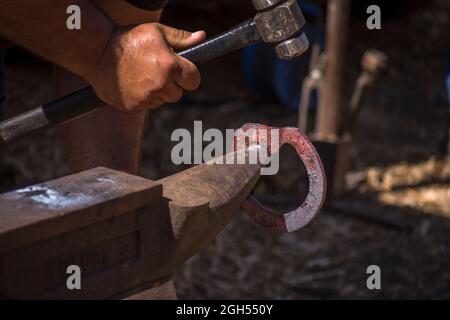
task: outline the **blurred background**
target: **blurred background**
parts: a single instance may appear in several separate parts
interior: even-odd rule
[[[446,83],[449,68],[450,20],[450,2],[446,0],[353,1],[344,40],[341,87],[336,97],[341,105],[343,121],[352,118],[351,110],[357,109],[352,130],[337,130],[334,140],[318,135],[313,126],[318,116],[321,97],[325,92],[310,94],[307,130],[326,150],[336,150],[323,160],[331,165],[331,197],[327,207],[313,224],[294,234],[272,234],[260,229],[241,213],[206,251],[191,259],[175,278],[180,299],[335,299],[450,298],[450,163],[448,159],[449,104]],[[152,112],[143,146],[141,176],[156,180],[187,168],[171,164],[170,153],[174,144],[170,140],[171,133],[178,128],[193,129],[193,120],[202,120],[204,128],[238,128],[249,121],[276,126],[299,126],[299,103],[306,105],[307,82],[323,77],[323,65],[313,51],[293,62],[283,63],[273,58],[262,45],[231,54],[202,66],[203,84],[197,92],[186,95],[180,104],[166,106]],[[0,154],[0,192],[6,191],[69,174],[56,130],[51,130],[10,146]],[[3,118],[7,118],[50,100],[52,96],[52,66],[17,47],[6,54],[6,103]],[[250,1],[226,0],[192,1],[172,0],[164,13],[163,23],[188,30],[205,29],[209,36],[216,35],[255,14]],[[304,189],[304,171],[291,149],[287,148],[281,152],[281,173],[275,177],[263,178],[255,192],[269,204],[282,210],[293,205],[291,196]],[[326,47],[327,1],[300,1],[308,22],[307,31],[318,53]],[[378,58],[383,54],[387,59],[358,102],[354,90],[363,70],[361,59],[368,50]],[[378,3],[382,11],[382,29],[370,31],[366,28],[367,6]],[[366,268],[376,264],[382,269],[382,290],[369,291],[366,286]]]

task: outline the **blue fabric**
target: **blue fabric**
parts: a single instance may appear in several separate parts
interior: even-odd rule
[[[2,117],[3,111],[3,107],[5,98],[4,89],[4,58],[6,51],[6,49],[1,49],[0,47],[0,118]]]
[[[304,78],[308,73],[311,49],[305,55],[298,59],[288,61],[278,59],[272,45],[266,44],[258,44],[253,46],[247,47],[243,50],[242,59],[242,68],[247,85],[253,93],[260,97],[276,97],[279,102],[285,107],[293,109],[298,109],[301,99],[301,89]],[[310,23],[305,26],[304,30],[308,36],[311,43],[318,43],[323,47],[325,40],[325,32],[323,24],[323,13],[321,7],[312,3],[305,1],[298,2],[303,12],[308,16],[314,18],[315,23]],[[311,108],[315,108],[317,102],[316,93],[313,93],[311,100]]]

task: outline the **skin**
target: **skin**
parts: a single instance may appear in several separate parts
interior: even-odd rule
[[[141,10],[119,0],[100,0],[96,1],[82,0],[1,0],[0,5],[0,35],[30,50],[72,73],[73,75],[58,70],[55,75],[57,95],[67,94],[86,85],[81,79],[91,85],[102,100],[117,109],[109,108],[87,115],[62,126],[61,133],[69,163],[75,172],[98,166],[103,166],[132,173],[138,172],[141,139],[146,117],[146,110],[160,106],[165,102],[177,102],[181,97],[184,90],[195,90],[200,83],[200,76],[196,67],[189,61],[176,55],[174,51],[190,47],[204,40],[205,32],[192,33],[167,27],[157,23],[161,13]],[[64,27],[67,17],[66,8],[70,5],[79,5],[82,13],[82,30],[72,31]]]
[[[175,102],[180,99],[184,90],[195,90],[200,82],[200,76],[196,67],[190,62],[175,55],[174,51],[190,47],[204,40],[205,32],[192,33],[174,29],[158,24],[162,12],[152,12],[138,9],[120,0],[99,0],[95,1],[81,0],[1,0],[0,5],[0,35],[18,44],[55,63],[55,87],[57,96],[65,95],[90,84],[103,101],[113,107],[104,108],[60,126],[61,137],[70,166],[74,172],[99,166],[103,166],[135,174],[138,172],[142,136],[147,117],[148,109],[158,107],[165,102]],[[172,280],[162,287],[150,290],[133,297],[135,299],[177,299]],[[69,31],[61,22],[67,21],[66,8],[74,4],[80,6],[82,14],[82,32]]]

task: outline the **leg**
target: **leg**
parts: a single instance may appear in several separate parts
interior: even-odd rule
[[[143,133],[147,116],[147,112],[132,114],[126,114],[111,107],[107,107],[102,110],[98,110],[60,126],[61,137],[69,164],[74,172],[80,171],[99,166],[103,166],[114,169],[136,174],[139,168],[141,140]],[[160,13],[142,10],[134,7],[121,0],[96,0],[97,5],[118,25],[127,25],[159,21]],[[85,82],[76,76],[56,66],[55,75],[55,90],[57,96],[62,96],[86,86]]]

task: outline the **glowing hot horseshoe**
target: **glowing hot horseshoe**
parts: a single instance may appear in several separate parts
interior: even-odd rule
[[[267,229],[282,232],[292,232],[300,229],[307,225],[318,213],[321,209],[326,196],[326,178],[322,162],[315,148],[309,140],[298,128],[288,127],[282,129],[255,124],[247,124],[242,127],[242,132],[252,132],[249,137],[251,143],[257,143],[263,146],[267,146],[269,152],[274,153],[278,152],[282,145],[287,144],[293,146],[304,164],[307,170],[309,181],[309,189],[308,194],[304,202],[295,210],[281,215],[276,213],[260,204],[256,198],[251,196],[246,200],[242,206],[243,209],[255,223]],[[279,130],[279,142],[278,146],[273,147],[270,138],[270,130]]]

